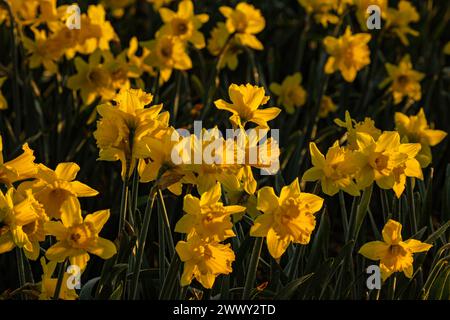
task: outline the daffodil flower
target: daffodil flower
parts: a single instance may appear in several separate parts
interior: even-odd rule
[[[23,145],[22,149],[24,152],[17,157],[9,161],[5,162],[2,154],[3,150],[3,145],[2,138],[0,135],[0,182],[10,186],[15,182],[31,178],[37,173],[37,166],[34,162],[35,158],[33,150],[29,148],[27,143]]]
[[[111,241],[98,236],[101,230],[109,218],[110,214],[109,210],[102,210],[88,215],[83,219],[81,212],[80,205],[77,198],[71,198],[64,202],[61,217],[61,221],[50,221],[45,224],[45,229],[48,234],[56,237],[57,242],[46,251],[46,257],[51,261],[63,262],[67,258],[69,258],[71,265],[77,265],[83,272],[90,258],[89,253],[96,255],[103,259],[108,259],[115,255],[117,250],[115,245]]]
[[[231,215],[245,211],[245,207],[237,205],[224,206],[220,199],[222,194],[219,182],[214,187],[201,195],[200,199],[189,194],[184,197],[183,209],[186,213],[177,223],[174,231],[188,234],[188,239],[193,236],[197,235],[206,240],[211,241],[222,241],[235,235],[232,229]]]
[[[366,66],[370,64],[370,51],[368,45],[367,45],[371,39],[371,35],[366,33],[352,34],[350,27],[346,27],[345,34],[338,38],[327,36],[323,41],[326,51],[330,56],[327,61],[325,67],[325,73],[331,74],[339,70],[344,78],[347,82],[353,82],[355,79],[358,72]]]
[[[251,122],[255,123],[263,128],[268,128],[267,122],[277,117],[281,110],[278,108],[274,107],[263,109],[259,109],[260,106],[266,104],[270,98],[269,96],[265,96],[265,92],[263,87],[253,86],[249,84],[245,85],[240,85],[232,84],[229,88],[229,94],[232,104],[220,99],[214,102],[218,109],[230,111],[233,115],[229,118],[231,122],[238,127],[244,127],[247,122]]]
[[[228,274],[232,272],[232,263],[235,259],[235,255],[229,244],[221,244],[217,242],[208,242],[196,236],[195,236],[186,241],[179,241],[176,246],[176,251],[181,259],[184,263],[184,269],[181,278],[181,285],[186,286],[190,284],[194,278],[204,287],[208,289],[212,288],[213,285],[217,276],[221,274]]]
[[[285,108],[287,112],[291,114],[294,113],[295,109],[304,105],[305,104],[307,93],[301,85],[302,77],[298,72],[294,74],[286,77],[281,84],[273,83],[270,85],[270,89],[274,94],[278,96],[277,103]]]
[[[18,190],[23,191],[31,189],[35,197],[43,206],[47,215],[52,218],[60,218],[62,210],[62,204],[67,200],[73,197],[88,197],[95,196],[99,193],[85,184],[75,180],[77,174],[80,168],[76,163],[67,162],[67,163],[59,163],[55,170],[51,170],[51,169],[42,164],[38,164],[38,169],[35,180],[31,181],[27,181],[20,184]]]
[[[423,109],[421,108],[417,114],[409,116],[399,112],[395,112],[395,124],[403,142],[420,143],[422,148],[416,157],[423,169],[430,164],[432,159],[431,148],[432,147],[440,143],[448,134],[444,131],[431,129],[428,123]]]
[[[407,278],[412,278],[413,272],[413,254],[416,253],[428,251],[432,246],[431,244],[423,243],[414,239],[403,241],[401,233],[402,225],[398,222],[390,219],[383,228],[382,233],[383,241],[376,241],[368,242],[360,248],[359,253],[371,260],[380,261],[380,269],[383,282],[392,274],[395,272],[403,272]]]
[[[257,209],[264,212],[256,218],[249,234],[254,237],[266,237],[267,246],[270,254],[273,258],[278,259],[283,255],[290,243],[308,244],[316,223],[315,213],[319,211],[323,204],[323,199],[313,194],[305,193],[301,193],[297,178],[288,186],[283,187],[278,198],[275,194],[273,188],[269,187],[264,187],[258,191],[257,204]]]
[[[205,47],[205,40],[203,34],[198,29],[209,20],[209,16],[205,14],[194,15],[194,3],[190,0],[184,0],[179,3],[177,13],[167,8],[160,8],[159,11],[164,24],[159,31],[162,35],[170,35],[178,38],[183,41],[190,41],[197,49],[201,49]]]

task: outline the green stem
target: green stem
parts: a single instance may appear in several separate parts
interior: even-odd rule
[[[16,247],[16,252],[17,264],[19,280],[19,288],[22,288],[25,284],[26,282],[25,269],[23,256],[22,249],[18,247]],[[25,299],[23,295],[20,296],[24,299]]]
[[[58,274],[58,278],[54,294],[53,299],[58,301],[60,293],[62,285],[64,274],[65,272],[67,259],[60,264]]]
[[[339,193],[339,197],[341,212],[343,227],[344,231],[344,235],[346,239],[348,239],[349,227],[348,216],[346,208],[344,195],[342,190],[340,190]]]
[[[260,237],[258,237],[255,241],[250,260],[250,262],[247,274],[243,291],[242,299],[245,300],[249,299],[250,297],[251,292],[253,288],[256,277],[256,273],[260,255],[261,254],[262,246],[264,238]]]
[[[372,184],[364,190],[359,204],[357,208],[354,228],[353,239],[357,239],[359,232],[365,217],[368,211],[369,206],[371,198],[373,188],[373,184]]]
[[[161,190],[158,190],[159,197],[160,201],[160,206],[162,210],[162,218],[164,223],[165,231],[166,236],[169,243],[169,252],[170,256],[173,256],[175,249],[174,242],[172,236],[169,219],[164,200],[163,195]]]
[[[159,300],[165,300],[170,299],[171,294],[174,286],[178,277],[178,273],[180,265],[181,265],[181,261],[178,255],[179,254],[174,254],[166,276],[160,293]]]
[[[128,192],[129,194],[128,178],[126,177],[123,183],[122,190],[121,200],[120,211],[119,223],[118,234],[118,238],[120,238],[123,231],[125,222],[127,209],[128,205]]]
[[[411,215],[411,220],[413,232],[413,234],[417,233],[418,230],[417,225],[417,221],[416,212],[413,189],[414,189],[413,182],[413,178],[409,178],[407,184],[407,192],[408,204],[411,210],[410,217]]]
[[[139,236],[138,249],[133,276],[131,287],[131,299],[134,300],[137,298],[137,291],[139,280],[140,271],[144,252],[145,244],[146,239],[151,218],[153,207],[156,195],[156,193],[153,188],[152,189],[148,198],[146,207],[144,215],[144,219],[142,227]]]

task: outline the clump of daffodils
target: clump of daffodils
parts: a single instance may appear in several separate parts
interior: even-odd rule
[[[346,116],[346,121],[336,120],[336,124],[347,129],[346,137],[347,145],[341,146],[337,140],[324,156],[314,142],[310,142],[310,153],[313,167],[306,171],[303,176],[304,181],[320,181],[323,193],[330,195],[334,195],[340,190],[357,197],[361,191],[375,183],[382,189],[392,189],[399,199],[404,191],[407,177],[423,179],[422,167],[420,161],[424,164],[429,164],[420,153],[423,145],[429,150],[430,141],[435,145],[445,137],[445,133],[437,130],[429,130],[422,110],[417,121],[416,115],[410,118],[400,113],[396,115],[399,131],[387,131],[383,132],[375,127],[373,121],[368,117],[362,122],[358,122],[352,119],[347,111]],[[427,159],[431,160],[430,152],[426,151]]]
[[[226,19],[225,23],[220,21],[212,31],[210,39],[208,41],[208,49],[211,54],[218,57],[218,68],[220,69],[226,66],[231,70],[235,70],[238,65],[238,55],[244,51],[244,48],[250,48],[256,50],[263,50],[263,45],[256,36],[259,33],[265,28],[266,22],[260,11],[252,5],[245,2],[240,2],[233,8],[226,6],[222,6],[219,10]]]

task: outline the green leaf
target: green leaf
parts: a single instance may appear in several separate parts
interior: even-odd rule
[[[450,225],[450,221],[446,221],[448,222],[443,225],[426,239],[425,242],[431,244],[437,239],[444,234],[448,227],[449,229]]]
[[[100,279],[100,277],[96,277],[92,279],[91,279],[83,285],[80,292],[79,297],[80,300],[92,300],[94,297],[94,287],[96,286]]]
[[[314,273],[310,273],[304,276],[303,276],[298,279],[292,281],[279,291],[274,298],[276,300],[286,300],[290,298],[300,286],[304,283],[314,275]]]
[[[373,187],[373,183],[372,185],[368,187],[364,190],[359,204],[357,208],[353,237],[355,239],[356,239],[358,235],[363,222],[368,210],[371,198]]]
[[[325,207],[322,212],[320,223],[319,227],[315,235],[312,243],[311,248],[310,254],[308,258],[308,262],[306,268],[306,272],[312,272],[319,262],[322,255],[326,254],[329,241],[330,233],[330,224],[328,214],[327,216]],[[323,257],[326,258],[326,256]]]

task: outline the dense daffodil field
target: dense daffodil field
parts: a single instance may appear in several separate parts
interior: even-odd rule
[[[98,1],[0,0],[0,300],[184,299],[450,299],[450,148],[447,134],[450,130],[449,2],[444,0],[269,0],[240,1],[186,0],[102,0]]]

